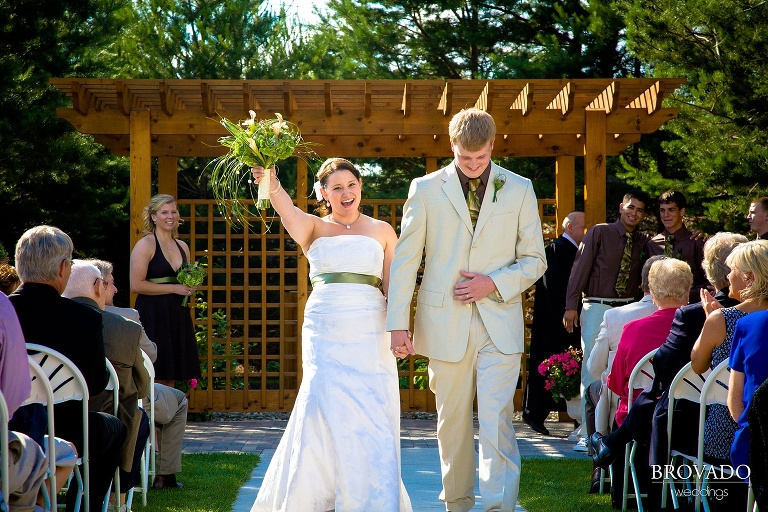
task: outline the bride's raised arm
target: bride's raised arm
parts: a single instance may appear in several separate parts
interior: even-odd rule
[[[295,206],[292,200],[277,178],[275,168],[269,169],[270,177],[270,189],[269,193],[271,205],[281,217],[281,221],[286,230],[297,243],[304,248],[308,247],[310,241],[314,238],[313,233],[317,223],[322,222],[317,216],[308,214]],[[258,166],[251,169],[254,181],[257,185],[265,175],[265,168]]]

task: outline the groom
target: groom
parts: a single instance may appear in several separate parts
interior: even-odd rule
[[[519,374],[524,340],[521,293],[536,282],[547,267],[536,198],[530,181],[490,162],[496,130],[494,120],[487,112],[473,108],[458,112],[448,126],[454,161],[443,169],[413,181],[404,207],[401,230],[390,272],[387,330],[392,332],[392,352],[400,358],[417,352],[429,357],[429,388],[435,393],[438,416],[437,434],[441,461],[443,488],[440,497],[448,511],[469,511],[474,506],[475,457],[473,427],[473,400],[477,392],[479,429],[480,489],[485,510],[514,511],[517,500],[521,462],[512,422],[513,399]],[[423,253],[426,261],[418,294],[413,339],[408,329],[413,293]]]

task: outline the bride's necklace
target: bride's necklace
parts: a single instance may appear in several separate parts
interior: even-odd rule
[[[332,222],[339,225],[345,226],[347,230],[351,229],[351,226],[357,222],[360,218],[362,214],[361,212],[358,212],[358,215],[356,219],[352,222],[348,224],[342,223],[334,219],[333,214],[330,214],[329,217]]]

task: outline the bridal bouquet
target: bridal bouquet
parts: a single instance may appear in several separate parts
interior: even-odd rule
[[[545,389],[551,392],[556,401],[559,397],[563,397],[566,401],[580,394],[582,351],[570,347],[565,352],[553,355],[539,364],[538,369],[539,374],[545,377]]]
[[[294,156],[304,158],[313,154],[311,149],[312,143],[304,141],[297,126],[283,119],[279,112],[274,119],[257,120],[255,111],[250,110],[250,119],[235,123],[226,118],[221,118],[220,122],[231,135],[219,138],[218,142],[229,150],[226,154],[212,161],[211,184],[214,196],[221,206],[226,202],[232,202],[232,215],[244,225],[248,225],[248,211],[239,199],[239,191],[243,181],[250,182],[251,168],[255,166],[261,166],[268,170],[279,162]],[[266,174],[260,181],[256,198],[253,197],[252,187],[248,187],[259,211],[269,207],[270,175]]]
[[[193,264],[185,263],[179,268],[177,275],[177,281],[181,284],[192,287],[196,287],[202,284],[206,277],[205,265],[197,261]],[[183,298],[182,305],[184,308],[188,303],[189,296]]]

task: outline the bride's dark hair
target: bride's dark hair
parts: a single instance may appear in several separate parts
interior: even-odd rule
[[[326,189],[328,178],[332,173],[338,170],[345,170],[350,172],[355,176],[357,180],[361,180],[361,174],[354,164],[347,160],[342,158],[328,158],[321,166],[316,175],[317,181],[324,190]],[[323,200],[318,200],[318,204],[315,210],[320,216],[328,215],[331,211],[330,203]]]

